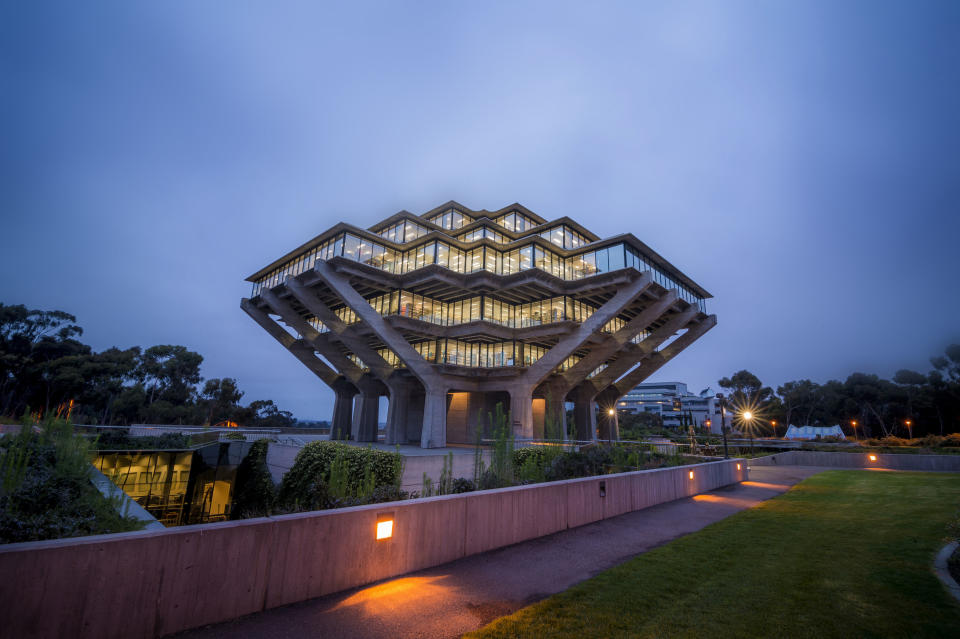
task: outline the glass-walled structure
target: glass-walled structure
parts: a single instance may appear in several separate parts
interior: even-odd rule
[[[543,430],[546,410],[556,424],[568,414],[554,404],[573,403],[578,439],[594,439],[602,429],[594,431],[597,396],[604,402],[603,418],[609,422],[611,400],[622,383],[649,375],[716,323],[704,310],[709,293],[630,232],[603,239],[567,216],[548,221],[517,203],[496,211],[472,210],[452,201],[420,215],[402,211],[366,229],[343,222],[250,276],[253,296],[241,301],[241,308],[336,394],[332,432],[361,441],[377,441],[382,397],[388,397],[389,407],[384,438],[389,443],[418,443],[425,447],[474,442],[479,418],[507,400],[515,435],[527,438]]]
[[[646,258],[635,248],[625,243],[619,243],[565,257],[535,244],[507,250],[500,250],[487,246],[466,250],[442,241],[433,240],[405,251],[396,250],[376,241],[349,233],[341,233],[254,281],[252,294],[256,297],[263,288],[270,288],[279,284],[287,277],[298,275],[312,268],[317,261],[341,257],[395,274],[405,274],[430,265],[438,265],[458,273],[471,273],[483,270],[499,275],[508,275],[535,268],[565,280],[577,280],[626,268],[651,272],[656,282],[668,289],[676,288],[684,300],[697,305],[705,312],[704,299]]]
[[[165,526],[176,526],[225,520],[229,518],[233,503],[237,468],[252,445],[246,442],[212,443],[192,450],[99,451],[93,462],[95,467]]]
[[[443,326],[453,326],[478,321],[486,321],[512,328],[523,328],[567,321],[582,323],[596,311],[596,307],[568,296],[555,297],[523,304],[511,304],[487,295],[477,296],[453,302],[444,302],[406,291],[401,290],[367,299],[369,303],[380,316],[396,315]],[[348,326],[359,321],[357,314],[346,306],[335,310],[334,314]],[[602,332],[612,333],[622,327],[626,322],[620,318],[613,318],[604,325]],[[322,333],[330,331],[318,318],[311,316],[306,320],[317,331]]]

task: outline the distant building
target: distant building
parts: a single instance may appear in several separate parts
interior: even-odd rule
[[[635,413],[645,412],[659,415],[665,427],[679,427],[682,422],[682,416],[687,415],[697,427],[709,427],[711,432],[719,434],[721,430],[720,408],[713,392],[707,389],[700,395],[689,392],[686,384],[679,382],[650,382],[639,384],[618,400],[617,407],[619,411],[627,411]],[[731,415],[728,410],[726,418],[729,428]]]

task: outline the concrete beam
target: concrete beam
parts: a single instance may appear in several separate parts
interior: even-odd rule
[[[293,337],[278,324],[265,312],[254,304],[249,299],[245,298],[241,300],[241,308],[253,319],[312,372],[329,386],[333,387],[341,375],[315,356],[313,349],[304,342]]]
[[[400,333],[389,324],[384,319],[350,284],[342,274],[336,272],[328,263],[320,261],[315,266],[312,272],[316,275],[353,310],[360,319],[365,322],[376,332],[378,336],[397,356],[416,377],[426,386],[438,382],[437,375],[431,370],[431,366],[406,340]]]
[[[695,326],[690,328],[681,336],[664,349],[653,354],[638,367],[612,385],[618,393],[617,399],[643,381],[700,337],[715,326],[717,322],[716,315],[710,315]]]
[[[602,371],[592,378],[588,379],[583,382],[593,385],[598,391],[614,382],[671,337],[678,331],[684,328],[699,312],[694,306],[685,311],[678,313],[671,317],[658,329],[638,344],[630,344],[623,348],[621,355]]]
[[[647,272],[642,274],[629,284],[620,289],[615,295],[572,331],[570,335],[560,339],[556,345],[530,366],[519,383],[534,386],[540,383],[593,335],[600,332],[604,326],[638,298],[652,285],[651,274]]]
[[[384,383],[397,370],[362,339],[352,335],[351,327],[341,320],[315,294],[294,278],[288,278],[285,284],[290,293],[308,310],[330,329],[330,335],[345,345],[352,353],[356,355],[370,368],[370,372]],[[264,291],[264,298],[271,307],[283,309],[282,317],[291,314],[295,316],[294,322],[299,320],[299,325],[295,327],[298,331],[308,330],[317,334],[308,323],[297,315],[290,305],[276,296],[272,291]]]
[[[673,289],[660,299],[652,303],[623,327],[607,338],[604,343],[594,348],[582,359],[569,369],[559,374],[571,388],[613,356],[623,347],[665,313],[678,299],[677,291]]]

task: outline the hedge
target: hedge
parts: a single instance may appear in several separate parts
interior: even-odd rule
[[[370,467],[377,487],[399,485],[402,459],[398,452],[393,453],[367,448],[363,448],[332,441],[317,441],[308,444],[299,452],[292,467],[284,477],[280,489],[279,500],[287,507],[312,503],[316,497],[317,485],[327,482],[332,462],[339,456],[347,463],[350,488],[355,491],[360,490],[366,468]]]

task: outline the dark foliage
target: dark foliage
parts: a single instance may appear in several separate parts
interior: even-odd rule
[[[328,479],[335,459],[342,459],[346,465],[346,489],[353,494],[361,493],[365,473],[370,471],[375,488],[399,485],[400,457],[398,453],[389,453],[369,448],[361,448],[333,441],[317,441],[306,445],[298,454],[293,466],[283,479],[279,493],[279,501],[285,509],[308,509],[321,508],[331,500]]]
[[[276,498],[276,493],[273,481],[266,463],[269,442],[265,440],[258,440],[253,444],[237,469],[234,504],[231,514],[231,519],[238,519],[268,515],[272,512]]]
[[[177,433],[171,433],[155,436],[130,437],[128,431],[119,429],[115,430],[103,429],[96,438],[96,446],[98,450],[176,450],[187,449],[192,445],[190,436]]]
[[[43,433],[37,434],[26,427],[19,436],[0,438],[0,459],[5,461],[20,453],[26,453],[27,464],[23,476],[16,481],[6,482],[0,494],[0,543],[7,543],[82,536],[141,529],[142,523],[132,518],[125,517],[117,512],[115,503],[101,494],[91,482],[91,467],[88,459],[89,441],[73,436],[69,425],[50,421],[45,425]]]
[[[173,424],[215,424],[229,420],[248,427],[266,428],[289,427],[295,423],[291,413],[281,410],[270,400],[256,400],[245,406],[239,404],[243,394],[233,378],[207,379],[201,388],[200,367],[204,357],[180,345],[157,345],[144,349],[133,347],[124,350],[111,348],[98,353],[78,339],[83,332],[72,315],[59,311],[31,310],[22,305],[0,305],[0,415],[19,415],[29,407],[45,416],[57,411],[58,407],[72,402],[72,418],[75,423],[127,425],[133,423]]]

